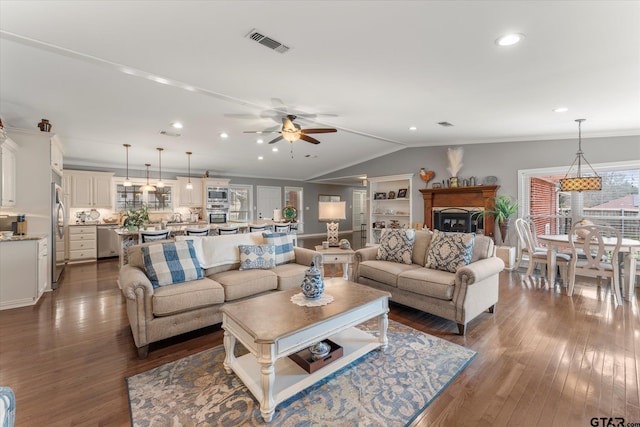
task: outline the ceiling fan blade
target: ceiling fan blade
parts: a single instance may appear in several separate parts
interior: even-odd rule
[[[314,144],[319,144],[320,142],[320,141],[307,135],[303,134],[301,134],[299,138],[303,140]]]
[[[281,135],[272,140],[268,142],[268,144],[272,144],[278,142],[278,141],[283,139],[283,138]]]
[[[303,133],[307,134],[326,133],[337,132],[337,129],[333,128],[312,128],[308,129],[302,129]]]
[[[243,131],[243,133],[255,133],[259,134],[276,133],[280,133],[280,130],[266,130],[262,131]]]

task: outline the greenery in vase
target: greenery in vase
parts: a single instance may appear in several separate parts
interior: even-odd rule
[[[518,209],[518,202],[510,196],[504,195],[494,198],[494,207],[495,208],[477,212],[478,217],[486,218],[488,216],[492,216],[499,223],[503,223],[507,221],[513,214],[517,213]]]
[[[125,220],[123,225],[126,227],[134,227],[141,228],[145,223],[149,221],[149,213],[147,204],[142,204],[140,208],[136,209],[130,206],[124,214]]]

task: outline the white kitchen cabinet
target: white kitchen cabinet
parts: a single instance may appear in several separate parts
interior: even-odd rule
[[[112,191],[112,181],[113,173],[81,171],[67,171],[63,172],[71,178],[71,208],[78,208],[95,207],[109,208],[113,207],[112,199],[111,195]]]
[[[370,184],[369,193],[370,202],[369,221],[369,228],[372,232],[368,234],[370,244],[374,244],[378,243],[381,232],[384,228],[412,228],[412,207],[411,186],[413,174],[398,175],[367,178]]]
[[[61,144],[55,135],[51,140],[51,166],[54,172],[55,172],[59,175],[63,176],[63,152]]]
[[[203,207],[203,183],[201,178],[191,178],[191,182],[193,187],[191,190],[185,189],[189,179],[188,177],[177,177],[178,201],[179,206],[186,207]]]
[[[97,258],[97,230],[95,225],[89,225],[77,226],[71,225],[68,227],[69,233],[69,262],[88,261],[95,261]]]
[[[11,139],[7,138],[1,143],[0,152],[0,207],[13,207],[16,203],[16,158],[17,146]]]
[[[50,275],[47,265],[47,238],[36,240],[6,241],[0,243],[0,310],[33,305],[38,301],[47,286]]]

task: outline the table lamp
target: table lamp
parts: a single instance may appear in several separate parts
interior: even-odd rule
[[[338,229],[339,225],[336,221],[342,220],[346,219],[346,202],[342,201],[338,202],[319,202],[319,221],[329,221],[327,224],[327,241],[329,242],[329,246],[339,246]]]

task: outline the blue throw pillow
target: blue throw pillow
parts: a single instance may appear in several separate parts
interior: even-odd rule
[[[385,229],[381,235],[378,249],[376,259],[407,264],[412,264],[412,254],[415,237],[415,229]]]
[[[239,245],[240,265],[239,270],[262,269],[270,269],[276,267],[275,258],[275,247],[272,245]]]
[[[475,234],[469,233],[442,232],[435,230],[428,250],[426,266],[425,267],[454,273],[461,267],[470,263],[472,256],[473,246]]]
[[[285,233],[263,233],[263,236],[267,244],[275,246],[275,261],[276,265],[280,265],[295,262],[295,255],[293,243],[291,234]]]
[[[141,247],[146,273],[154,288],[185,282],[193,280],[202,279],[203,273],[196,256],[193,241],[183,241],[149,245]]]

